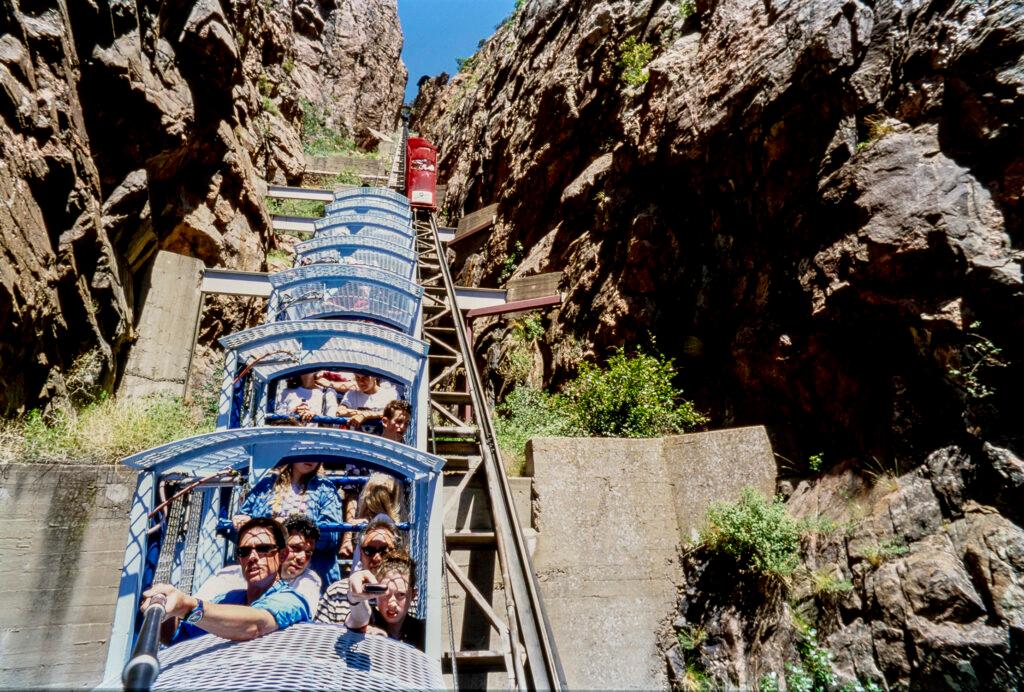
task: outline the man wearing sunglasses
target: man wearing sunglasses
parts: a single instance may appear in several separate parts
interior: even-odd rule
[[[282,523],[287,535],[287,552],[280,555],[280,576],[282,580],[289,582],[296,591],[306,599],[312,613],[320,599],[322,590],[321,579],[310,567],[312,556],[320,533],[316,524],[306,515],[292,514]],[[206,603],[225,592],[247,588],[242,564],[232,564],[216,570],[192,595],[202,600]]]
[[[171,639],[171,644],[207,633],[233,640],[249,640],[310,619],[310,607],[288,582],[279,578],[281,561],[287,557],[285,531],[277,521],[268,517],[257,517],[249,520],[239,528],[237,553],[247,587],[219,595],[207,602],[187,594],[168,584],[156,584],[143,594],[142,611],[147,608],[153,595],[161,594],[166,597],[166,617],[184,619]]]

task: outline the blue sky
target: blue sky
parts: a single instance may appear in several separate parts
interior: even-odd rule
[[[417,92],[416,84],[424,74],[433,76],[445,71],[453,75],[457,70],[456,57],[470,57],[476,50],[479,41],[492,35],[497,24],[512,12],[516,0],[398,0],[398,9],[404,35],[403,59],[410,73],[406,93],[406,102],[411,103]]]

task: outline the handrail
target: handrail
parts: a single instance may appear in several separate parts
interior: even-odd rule
[[[360,531],[365,525],[364,523],[352,523],[346,522],[328,523],[327,522],[317,524],[318,529],[323,533],[354,532]],[[230,519],[219,519],[217,525],[217,533],[222,535],[231,533],[235,531],[234,525]],[[403,531],[411,529],[414,525],[414,522],[400,522],[395,524],[395,528]]]
[[[160,666],[158,655],[160,626],[166,612],[166,597],[160,593],[152,597],[151,604],[146,608],[138,638],[129,659],[122,672],[122,681],[125,691],[148,692],[159,674]]]

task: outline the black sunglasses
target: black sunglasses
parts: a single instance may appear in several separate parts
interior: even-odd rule
[[[275,545],[269,544],[261,544],[253,546],[245,546],[237,548],[237,553],[240,559],[247,559],[252,553],[255,550],[260,557],[269,555],[277,551],[278,549]]]
[[[388,552],[390,548],[386,546],[364,546],[360,549],[362,553],[371,557],[384,554]]]

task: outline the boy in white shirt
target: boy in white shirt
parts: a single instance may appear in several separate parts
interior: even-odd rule
[[[361,428],[364,423],[380,420],[383,415],[384,408],[393,400],[397,398],[397,394],[393,386],[389,383],[381,383],[379,377],[357,373],[355,376],[356,388],[346,392],[339,405],[336,415],[349,418],[349,428],[357,430]]]

